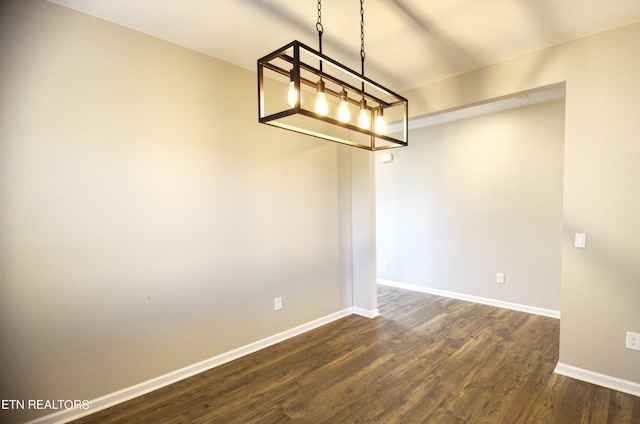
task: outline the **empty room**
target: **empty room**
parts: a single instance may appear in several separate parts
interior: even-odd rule
[[[0,423],[358,423],[640,423],[640,3],[636,0],[478,0],[339,0],[182,0],[10,0],[0,4]]]

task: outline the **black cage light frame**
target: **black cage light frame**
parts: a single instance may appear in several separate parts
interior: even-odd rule
[[[296,40],[258,60],[259,122],[270,125],[372,151],[408,146],[408,100],[364,76],[364,63],[362,73],[358,73],[300,42]],[[363,128],[355,124],[337,119],[335,112],[324,115],[316,112],[306,105],[313,104],[313,96],[321,85],[335,111],[339,101],[347,101],[348,107],[355,111],[365,108],[374,123],[376,117],[383,116],[387,122],[384,131],[377,131],[375,127]],[[294,102],[287,102],[287,91],[290,87],[295,90]]]

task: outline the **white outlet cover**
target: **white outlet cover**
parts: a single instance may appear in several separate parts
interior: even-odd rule
[[[625,347],[629,349],[640,351],[640,334],[630,332],[626,332],[626,342]]]
[[[576,233],[575,235],[574,246],[577,248],[586,248],[586,234],[584,233]]]

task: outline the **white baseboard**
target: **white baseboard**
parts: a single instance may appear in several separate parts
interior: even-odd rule
[[[379,312],[377,308],[372,310],[368,310],[361,308],[357,307],[353,307],[353,313],[367,318],[374,318],[378,316],[379,316]]]
[[[378,310],[370,311],[359,308],[351,307],[252,343],[233,350],[141,383],[90,401],[90,409],[86,410],[78,409],[63,410],[31,421],[25,424],[63,424],[119,404],[187,378],[265,348],[314,329],[349,315],[356,314],[372,318],[378,314]]]
[[[436,289],[410,284],[398,282],[390,280],[378,279],[378,284],[414,291],[462,300],[489,305],[528,313],[560,319],[560,311],[551,310],[542,308],[519,304],[481,297]]]
[[[558,362],[554,372],[561,375],[587,382],[593,384],[640,397],[640,384],[633,382],[605,375],[568,365]]]

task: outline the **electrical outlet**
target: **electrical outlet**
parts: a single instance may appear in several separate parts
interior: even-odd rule
[[[505,282],[505,277],[503,273],[497,273],[496,276],[496,282],[500,284],[504,284]]]
[[[283,306],[282,305],[282,297],[278,297],[274,299],[274,310],[276,311],[281,310]]]
[[[390,265],[390,260],[388,259],[384,259],[383,263],[384,267],[389,267]]]
[[[626,348],[634,350],[640,351],[640,334],[630,332],[626,332]]]

